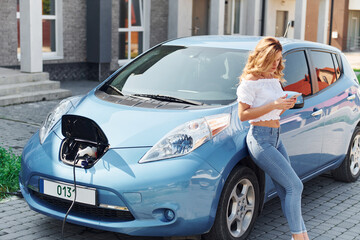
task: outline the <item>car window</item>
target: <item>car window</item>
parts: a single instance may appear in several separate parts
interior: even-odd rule
[[[305,96],[312,95],[312,90],[311,83],[309,75],[309,70],[307,61],[306,56],[304,51],[296,51],[288,54],[284,57],[285,59],[284,79],[287,81],[283,84],[284,90],[289,91],[294,91],[302,93]]]
[[[316,73],[319,90],[320,91],[324,89],[332,84],[337,80],[336,76],[336,72],[334,67],[334,63],[332,58],[331,53],[319,51],[312,50],[311,52],[311,56]]]
[[[339,79],[341,75],[341,69],[339,63],[338,59],[339,61],[339,59],[337,54],[332,54],[333,61],[335,66],[336,74],[336,79]]]
[[[211,105],[224,105],[236,101],[236,89],[239,82],[238,78],[247,61],[249,52],[245,50],[240,50],[200,47],[167,46],[165,45],[148,52],[127,66],[109,83],[127,95],[141,94],[164,95],[183,99],[199,101]]]

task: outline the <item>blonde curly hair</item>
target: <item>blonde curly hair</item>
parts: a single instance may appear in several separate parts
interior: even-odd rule
[[[247,63],[243,70],[242,75],[239,77],[240,83],[242,78],[245,78],[249,74],[257,75],[261,75],[266,72],[266,71],[275,59],[277,53],[282,51],[282,46],[276,38],[272,37],[265,37],[259,41],[255,48],[255,50],[250,53]],[[274,74],[274,77],[279,79],[282,82],[286,81],[282,77],[284,76],[283,71],[284,67],[284,60],[281,58],[280,62]]]

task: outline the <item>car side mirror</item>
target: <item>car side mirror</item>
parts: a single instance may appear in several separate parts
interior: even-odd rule
[[[285,94],[287,94],[287,98],[290,98],[295,96],[296,95],[300,95],[297,98],[297,100],[293,108],[291,109],[298,109],[303,107],[304,105],[304,98],[302,94],[302,93],[297,92],[293,91],[284,91]]]

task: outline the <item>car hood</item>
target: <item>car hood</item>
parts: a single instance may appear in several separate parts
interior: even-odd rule
[[[217,108],[195,109],[189,110],[181,109],[183,110],[154,109],[129,106],[108,102],[97,98],[94,94],[90,93],[77,105],[75,109],[71,110],[68,114],[80,116],[91,119],[98,125],[105,135],[111,148],[140,147],[150,147],[157,143],[164,135],[178,126],[186,122],[203,117],[223,113],[231,113],[231,106],[222,106]],[[64,138],[60,125],[54,130],[60,138]]]

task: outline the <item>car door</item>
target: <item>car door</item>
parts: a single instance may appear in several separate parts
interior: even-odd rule
[[[308,54],[308,50],[295,50],[284,55],[286,62],[285,61],[284,77],[286,81],[283,85],[285,91],[294,91],[302,93],[304,97],[304,107],[297,109],[291,109],[285,112],[281,118],[281,136],[290,158],[291,163],[297,174],[302,178],[310,175],[314,170],[319,168],[321,164],[320,161],[321,157],[324,129],[324,105],[320,96],[316,94],[317,88],[310,70],[311,62]]]
[[[325,129],[324,134],[321,159],[319,159],[320,167],[324,168],[328,165],[344,157],[348,147],[348,141],[344,141],[352,134],[349,130],[353,124],[353,122],[357,115],[357,105],[355,104],[356,90],[351,81],[346,81],[346,76],[342,74],[340,57],[337,53],[317,50],[311,50],[310,53],[316,74],[319,91],[316,95],[323,101],[324,123]]]

